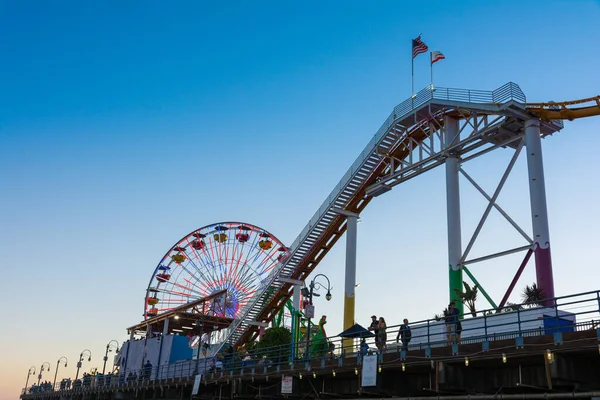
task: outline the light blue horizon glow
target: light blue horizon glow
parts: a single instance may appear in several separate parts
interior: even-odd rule
[[[165,252],[189,231],[220,221],[243,221],[263,227],[290,245],[393,109],[411,94],[411,39],[422,33],[424,42],[447,57],[434,66],[434,82],[438,86],[492,90],[510,81],[518,83],[530,102],[571,100],[600,94],[598,66],[600,3],[596,1],[501,2],[382,2],[368,6],[360,2],[307,2],[300,6],[267,2],[212,5],[184,0],[175,6],[156,1],[109,2],[12,2],[0,3],[0,224],[0,252],[5,279],[4,312],[1,335],[0,400],[14,400],[25,383],[27,368],[49,361],[53,369],[42,378],[51,380],[58,357],[68,356],[69,368],[61,368],[57,377],[74,376],[77,357],[84,348],[92,350],[92,361],[83,368],[100,367],[107,342],[126,339],[126,328],[140,321],[145,293],[151,274]],[[371,314],[384,315],[389,325],[432,317],[447,305],[448,275],[444,169],[437,168],[373,200],[361,216],[358,232],[356,320],[366,325]],[[600,117],[566,122],[564,130],[543,141],[547,193],[556,293],[560,295],[598,289],[597,222]],[[345,242],[343,237],[314,272],[327,274],[333,285],[331,303],[319,298],[315,313],[328,315],[327,334],[334,335],[342,330]],[[521,156],[498,201],[527,232],[531,232],[525,160]],[[522,254],[470,268],[493,298],[500,299],[520,262]],[[471,253],[473,257],[520,245],[519,234],[494,212]],[[513,152],[500,150],[464,165],[488,192],[492,192]],[[485,201],[468,182],[461,180],[463,239],[464,248],[485,207]],[[427,54],[415,59],[415,90],[430,84]],[[518,302],[520,288],[536,279],[531,261],[510,300]]]

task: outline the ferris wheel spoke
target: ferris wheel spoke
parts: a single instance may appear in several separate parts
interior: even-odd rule
[[[262,250],[259,245],[259,244],[255,242],[251,248],[251,250],[248,254],[246,260],[246,262],[254,263],[256,260],[258,256],[260,256]]]
[[[189,284],[196,288],[201,292],[203,297],[205,297],[209,295],[209,292],[205,286],[204,288],[197,285],[189,279],[188,278],[184,278],[185,281]]]
[[[244,244],[240,243],[237,245],[240,247],[242,247],[240,250],[239,248],[239,256],[236,263],[234,267],[232,261],[232,266],[231,271],[232,269],[231,275],[233,276],[237,276],[238,272],[239,265],[242,258],[244,254],[243,251],[243,245]]]
[[[228,275],[231,279],[235,277],[237,273],[237,269],[242,255],[243,255],[243,243],[239,242],[235,244],[235,245],[232,252],[231,264],[228,270]],[[239,256],[236,263],[236,252],[239,253]]]
[[[206,272],[208,276],[207,276],[199,270],[201,269],[197,267],[200,272],[199,272],[203,279],[205,279],[207,282],[212,280],[213,282],[216,278],[214,272],[214,267],[211,262],[210,260],[202,260],[200,257],[198,260],[202,265],[205,269]]]
[[[226,259],[226,251],[227,247],[226,245],[229,240],[228,236],[229,235],[225,234],[227,238],[224,242],[219,241],[217,247],[217,252],[219,256],[219,264],[223,264],[223,257],[225,256]],[[217,230],[218,234],[223,234],[223,230]]]
[[[256,264],[255,271],[258,275],[259,274],[267,272],[270,268],[270,266],[274,265],[276,265],[272,263],[270,264],[267,263],[271,260],[265,259],[261,260],[257,266]]]
[[[213,261],[208,257],[210,257],[208,253],[204,252],[202,253],[205,255],[205,259],[202,259],[202,257],[198,257],[197,261],[198,261],[203,264],[205,271],[210,275],[210,279],[208,278],[201,272],[199,267],[194,264],[194,265],[199,272],[203,278],[204,280],[208,281],[212,280],[216,280],[216,276],[214,274],[214,270]]]
[[[215,243],[217,258],[214,260],[218,260],[218,263],[221,264],[222,260],[222,246],[221,242],[217,242]]]
[[[233,281],[233,267],[232,269],[233,261],[233,255],[234,253],[232,249],[231,254],[232,257],[230,261],[229,256],[229,250],[228,252],[228,256],[225,264],[222,265],[222,273],[224,278],[227,282],[232,283]],[[234,243],[233,246],[235,246]]]
[[[201,280],[197,278],[199,277],[194,273],[197,272],[201,275],[202,273],[196,270],[197,269],[191,270],[190,270],[186,268],[187,269],[185,269],[189,276],[189,278],[183,278],[187,283],[196,288],[200,290],[206,290],[207,286],[205,280]]]
[[[202,272],[200,268],[195,265],[195,263],[193,263],[193,264],[201,277],[202,277],[202,284],[206,286],[208,292],[211,293],[215,290],[214,285],[212,284],[214,281],[214,275],[213,275],[210,267],[206,268],[206,270],[210,276],[211,277],[208,277]],[[193,277],[197,279],[200,283],[200,279],[198,279],[194,274]],[[200,258],[199,261],[201,261]]]
[[[236,268],[235,267],[235,271],[233,271],[232,276],[232,281],[235,282],[236,282],[236,286],[240,284],[239,283],[241,278],[240,271],[240,269]],[[247,270],[243,269],[242,268],[242,273]],[[245,264],[242,265],[242,266],[243,267]]]
[[[273,269],[277,264],[278,266],[278,262],[274,261],[276,260],[270,260],[273,262],[270,265],[266,266],[265,267],[263,270],[264,273],[266,273]]]
[[[225,264],[227,264],[229,255],[229,241],[232,239],[228,239],[224,246],[225,258]]]
[[[208,247],[209,246],[211,253],[211,257],[212,255],[211,259],[215,259],[214,248],[214,241],[211,242],[209,239],[208,243],[209,243]]]
[[[275,259],[274,261],[272,257],[275,255],[276,250],[276,246],[273,246],[268,253],[266,252],[263,260],[261,264],[262,265],[267,264],[265,263],[269,260],[273,261],[274,264],[272,265],[275,265]]]
[[[188,257],[189,262],[193,265],[194,269],[200,274],[202,278],[206,280],[207,279],[204,275],[200,268],[195,264],[191,257]],[[188,238],[186,238],[186,240],[192,249],[193,253],[196,257],[196,260],[202,262],[202,260],[199,255],[193,247],[189,242]],[[195,277],[193,274],[192,275]]]
[[[252,243],[247,247],[251,250],[246,254],[246,259],[242,265],[242,267],[246,265],[248,261],[248,257],[253,248],[256,246],[257,240],[260,236],[256,233],[254,236]],[[237,264],[236,263],[235,274],[236,280],[239,280],[240,276],[240,273],[238,267],[241,260],[243,256],[243,252],[241,252]]]
[[[254,275],[250,275],[250,273],[246,272],[240,277],[238,287],[239,287],[241,292],[244,292],[245,289],[256,280],[257,277]]]
[[[271,261],[271,253],[266,253],[261,248],[253,261],[254,268],[257,274],[263,274],[267,272],[276,264],[273,259]],[[273,262],[269,267],[268,262],[273,261]],[[263,258],[259,260],[259,258],[262,254]]]
[[[204,281],[199,280],[194,273],[193,273],[187,269],[186,270],[190,275],[190,276],[194,278],[199,282],[205,283],[207,280],[206,276],[205,276],[201,270],[194,262],[191,258],[192,257],[188,257],[188,259],[189,263],[193,266],[196,272],[202,277]]]
[[[189,292],[190,298],[192,293],[193,293],[197,295],[200,293],[191,288],[191,287],[183,285],[175,281],[170,280],[169,283],[170,287],[170,291],[167,291],[167,288],[163,289],[163,293],[172,293],[181,294],[181,292],[177,292],[175,291],[175,287],[177,287],[181,289],[186,290]],[[180,265],[181,269],[184,270],[189,273],[183,265]],[[181,275],[179,273],[177,276]]]
[[[223,283],[222,265],[220,262],[216,262],[216,264],[214,267],[213,272],[215,277],[215,281],[220,285],[224,284]]]
[[[187,301],[183,299],[167,299],[169,300],[164,300],[160,303],[164,304],[168,304],[172,303],[179,304],[186,303]]]
[[[223,267],[224,270],[223,273],[227,282],[233,283],[235,280],[235,273],[233,265],[235,261],[234,257],[235,255],[235,245],[234,243],[234,247],[231,251],[231,259],[228,258],[226,263]]]
[[[192,293],[197,295],[202,298],[202,294],[188,286],[185,286],[176,282],[174,282],[173,285],[188,291],[190,295],[190,298]]]
[[[241,286],[242,288],[246,288],[250,285],[256,281],[256,277],[254,276],[247,276],[246,279],[243,280]]]
[[[158,292],[171,295],[174,295],[186,297],[190,297],[191,295],[180,292],[177,292],[173,290],[169,289],[159,289],[161,288],[157,289]]]

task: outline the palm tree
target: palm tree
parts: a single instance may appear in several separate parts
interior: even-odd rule
[[[538,306],[542,306],[541,301],[545,299],[545,294],[543,290],[537,286],[535,282],[530,286],[527,284],[522,293],[522,299],[524,303],[528,303],[527,306],[531,307]]]
[[[442,320],[446,317],[448,312],[447,308],[445,308],[442,313],[443,314],[435,314],[433,318],[434,320],[438,322]]]
[[[454,289],[460,298],[460,300],[463,304],[467,306],[473,317],[476,317],[477,313],[475,303],[477,299],[478,290],[478,286],[477,284],[471,287],[467,282],[463,281],[464,288],[465,288],[464,292],[457,289]]]

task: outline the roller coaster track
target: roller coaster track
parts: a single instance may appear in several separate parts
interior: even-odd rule
[[[568,109],[567,106],[593,101],[598,102],[598,98],[585,99],[579,102],[526,104],[525,95],[515,83],[508,83],[493,91],[487,91],[441,88],[427,88],[395,107],[390,115],[289,248],[290,256],[274,269],[262,283],[254,299],[241,310],[241,317],[232,324],[225,336],[227,342],[237,346],[256,339],[259,330],[257,322],[270,322],[292,295],[293,286],[278,279],[284,277],[304,281],[346,231],[346,219],[337,213],[335,209],[342,209],[359,214],[380,191],[387,191],[394,185],[412,178],[443,164],[448,152],[457,152],[466,160],[500,147],[516,147],[516,142],[523,137],[523,123],[535,116],[541,117],[541,136],[551,135],[564,127],[560,118],[556,118],[556,107],[561,107],[562,115],[568,118],[597,115],[597,106],[587,107],[583,109]],[[445,117],[451,117],[463,122],[461,130],[468,128],[472,132],[464,139],[450,145],[442,145]]]
[[[556,102],[538,103],[528,103],[526,106],[527,111],[534,115],[535,115],[544,120],[574,120],[574,119],[600,115],[600,96],[593,97],[579,100],[555,103]],[[586,104],[584,107],[570,107],[576,105],[581,105]]]

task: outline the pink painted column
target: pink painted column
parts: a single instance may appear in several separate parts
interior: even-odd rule
[[[527,158],[530,198],[532,217],[534,248],[534,254],[536,266],[536,272],[537,286],[542,289],[546,298],[555,298],[549,232],[543,163],[540,129],[540,123],[538,119],[532,119],[525,122],[525,142],[527,153]],[[543,305],[553,305],[553,301],[549,301]]]

